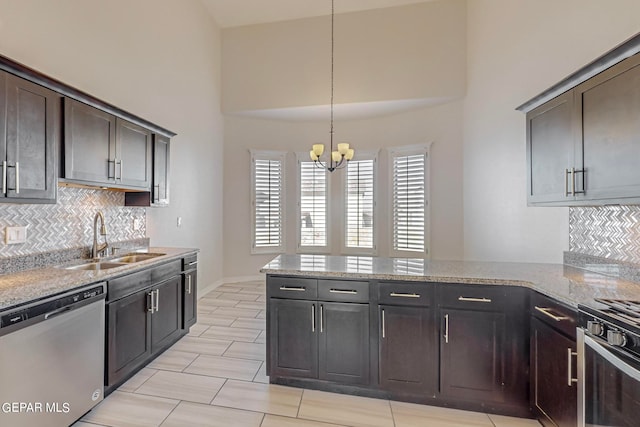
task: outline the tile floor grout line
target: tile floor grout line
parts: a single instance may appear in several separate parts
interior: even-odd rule
[[[211,400],[210,399],[209,405],[213,405],[213,402],[223,388],[227,383],[230,380],[227,378],[226,377],[222,385],[215,394]]]
[[[393,410],[393,406],[390,399],[387,399],[387,401],[388,401],[391,414],[391,419],[394,427],[398,427],[396,425],[394,412]]]

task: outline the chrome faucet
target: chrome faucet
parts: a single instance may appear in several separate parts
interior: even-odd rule
[[[104,216],[102,212],[98,211],[94,216],[93,231],[93,239],[92,254],[92,258],[97,259],[105,254],[109,246],[106,240],[107,230],[105,224]],[[100,235],[105,236],[103,244],[98,245],[97,238],[97,230],[98,218],[100,221]]]

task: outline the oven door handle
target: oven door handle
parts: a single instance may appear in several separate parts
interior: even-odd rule
[[[604,358],[616,368],[636,381],[640,382],[640,370],[639,370],[628,364],[618,357],[607,348],[609,346],[598,342],[586,334],[584,336],[584,344],[594,351],[600,356]]]

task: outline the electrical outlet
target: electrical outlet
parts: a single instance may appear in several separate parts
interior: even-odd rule
[[[13,227],[5,227],[5,242],[7,245],[12,244],[16,244],[25,243],[27,238],[27,226],[15,226]]]

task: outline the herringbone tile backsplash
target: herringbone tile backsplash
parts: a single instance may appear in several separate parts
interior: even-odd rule
[[[0,204],[0,258],[25,255],[91,245],[93,240],[93,219],[96,212],[100,210],[104,215],[108,233],[107,240],[111,242],[144,238],[146,233],[146,216],[144,208],[136,208],[124,207],[124,193],[122,192],[66,187],[59,187],[57,204]],[[27,226],[27,242],[23,244],[5,245],[4,232],[6,226]],[[138,224],[140,229],[134,230],[134,219]],[[99,236],[100,242],[104,238]]]
[[[569,248],[571,252],[607,258],[640,264],[640,206],[603,206],[599,207],[583,207],[569,208]]]

